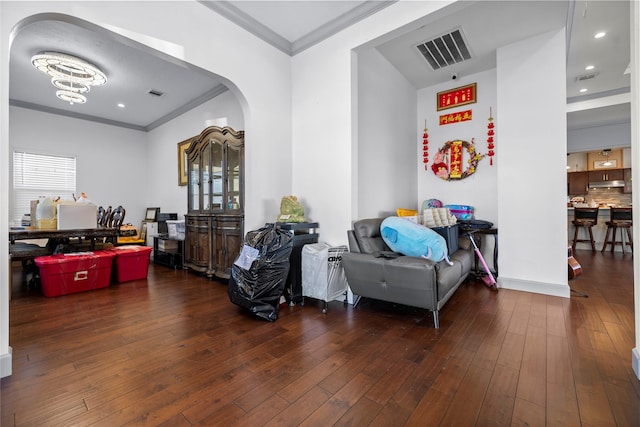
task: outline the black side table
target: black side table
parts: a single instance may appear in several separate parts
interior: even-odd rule
[[[498,276],[498,228],[491,228],[487,229],[480,229],[474,230],[474,234],[481,235],[488,235],[493,236],[494,241],[493,256],[493,268],[495,268],[491,272],[496,279]],[[477,275],[479,271],[478,268],[478,259],[476,255],[475,260],[475,271]],[[477,241],[479,248],[482,248],[482,238]]]
[[[318,242],[318,235],[314,230],[319,227],[317,222],[312,223],[306,222],[300,223],[277,223],[277,227],[293,234],[293,238],[292,242],[293,246],[290,258],[290,267],[285,288],[285,297],[290,305],[297,303],[303,303],[302,282],[302,271],[301,267],[302,255],[302,249],[304,245]]]

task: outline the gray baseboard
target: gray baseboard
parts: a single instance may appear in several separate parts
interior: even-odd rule
[[[0,378],[3,378],[12,375],[12,348],[8,346],[8,353],[0,355]]]

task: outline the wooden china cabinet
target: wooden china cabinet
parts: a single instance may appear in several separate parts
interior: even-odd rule
[[[184,266],[203,273],[210,277],[230,278],[231,267],[242,247],[244,219],[244,131],[236,131],[229,127],[212,126],[205,129],[193,139],[185,151],[187,156],[188,192],[188,212],[185,216],[185,257]]]

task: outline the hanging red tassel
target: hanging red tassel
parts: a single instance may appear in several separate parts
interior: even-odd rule
[[[428,154],[428,137],[426,119],[425,120],[425,126],[423,132],[423,161],[425,168],[425,170],[428,170],[428,163],[429,159]]]
[[[487,155],[489,156],[490,161],[490,165],[493,165],[493,157],[495,154],[494,147],[495,149],[494,140],[494,126],[492,114],[492,107],[490,107],[490,114],[488,120],[489,121],[487,134],[488,136],[487,140],[488,146],[488,151]]]

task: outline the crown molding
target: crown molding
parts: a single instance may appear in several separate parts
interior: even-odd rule
[[[292,55],[291,43],[249,15],[232,5],[229,1],[209,0],[197,0],[202,4],[208,8],[222,16],[271,45],[275,47],[290,56]]]
[[[237,25],[290,56],[294,56],[350,26],[397,2],[399,0],[366,1],[335,19],[295,41],[290,41],[284,38],[254,18],[242,11],[226,0],[197,0],[203,5],[226,18]]]
[[[145,126],[132,124],[125,122],[107,119],[73,111],[59,109],[13,99],[9,99],[9,105],[22,108],[83,120],[135,130],[137,131],[148,132],[191,110],[192,109],[228,91],[228,89],[224,84],[219,84],[211,90],[176,109],[151,123]]]

